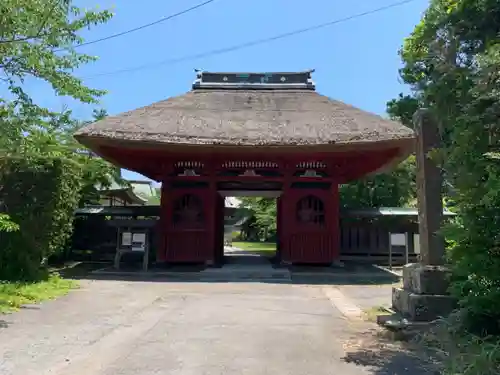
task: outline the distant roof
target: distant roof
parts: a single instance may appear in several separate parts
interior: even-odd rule
[[[411,208],[389,207],[381,207],[379,208],[371,208],[353,209],[345,210],[346,213],[351,216],[418,216],[418,208]],[[443,211],[443,215],[448,216],[455,216],[456,214],[448,210],[444,209]]]
[[[304,72],[252,73],[226,73],[198,72],[191,91],[183,95],[174,97],[137,109],[104,119],[89,125],[78,131],[75,136],[80,142],[90,147],[97,144],[120,144],[124,142],[147,142],[150,146],[167,144],[186,145],[269,146],[325,146],[353,144],[360,145],[383,141],[400,145],[407,141],[412,141],[415,136],[413,130],[401,124],[318,94],[311,78],[311,71]]]
[[[126,200],[130,204],[138,204],[142,205],[147,202],[147,198],[136,194],[134,187],[119,183],[114,179],[109,186],[104,186],[97,183],[96,188],[102,196],[114,196],[119,197]]]
[[[132,180],[128,182],[130,183],[134,193],[138,196],[146,200],[154,196],[157,196],[157,192],[150,181],[140,181]]]
[[[150,181],[138,180],[131,180],[127,181],[129,185],[125,184],[118,183],[117,181],[113,180],[108,188],[101,185],[96,185],[96,189],[100,191],[104,195],[116,195],[120,193],[122,197],[127,199],[128,203],[133,204],[145,204],[152,196],[157,196],[157,192]]]

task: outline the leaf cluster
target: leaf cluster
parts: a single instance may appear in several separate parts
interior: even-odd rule
[[[454,208],[460,216],[445,232],[454,245],[449,254],[454,276],[452,292],[458,297],[465,312],[464,323],[468,329],[481,334],[500,334],[500,237],[498,229],[500,224],[500,167],[494,157],[499,148],[500,132],[500,0],[432,0],[421,21],[403,44],[401,55],[404,65],[400,72],[403,81],[411,86],[413,93],[408,97],[402,96],[389,104],[390,111],[405,120],[409,117],[406,111],[419,107],[428,107],[433,111],[441,127],[442,148],[440,152],[440,161],[447,182],[452,186]]]

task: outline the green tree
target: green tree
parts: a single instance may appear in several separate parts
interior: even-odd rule
[[[260,236],[265,240],[266,240],[276,234],[277,228],[277,210],[276,199],[260,197],[241,197],[241,207],[248,209],[253,218],[249,223],[251,226],[256,228]]]
[[[341,207],[346,208],[390,207],[401,207],[414,205],[416,193],[415,176],[415,157],[411,156],[391,171],[364,178],[341,186],[339,190]]]
[[[387,112],[392,119],[396,120],[409,127],[413,129],[413,115],[419,108],[421,104],[418,99],[412,95],[407,95],[399,94],[399,96],[397,99],[393,99],[387,103]]]
[[[87,87],[73,73],[75,69],[84,64],[94,61],[95,57],[76,52],[74,47],[84,41],[78,34],[82,30],[106,22],[113,15],[108,11],[85,11],[74,6],[71,0],[5,0],[0,3],[0,18],[2,22],[0,29],[0,78],[11,95],[0,99],[0,123],[2,130],[0,137],[0,148],[5,152],[17,152],[21,147],[25,153],[29,147],[33,147],[33,151],[37,152],[37,146],[42,144],[53,135],[59,124],[66,123],[68,112],[61,114],[52,112],[34,102],[24,87],[26,80],[41,80],[50,84],[56,95],[71,97],[84,103],[96,103],[105,92]]]
[[[466,327],[489,333],[500,334],[500,239],[498,232],[500,221],[500,171],[497,164],[488,157],[488,153],[499,147],[500,89],[500,0],[433,0],[421,21],[404,43],[400,53],[404,64],[400,73],[405,83],[409,84],[419,105],[431,108],[440,123],[443,148],[433,155],[441,162],[447,180],[453,185],[455,205],[459,215],[458,220],[447,231],[447,236],[456,243],[450,254],[455,279],[453,292],[460,300],[466,316]],[[401,96],[397,101],[403,106]]]
[[[95,57],[75,52],[74,46],[82,43],[83,39],[78,35],[79,31],[108,21],[112,15],[109,11],[86,11],[75,6],[71,0],[3,0],[0,4],[0,17],[2,24],[0,31],[0,70],[3,80],[8,86],[20,106],[26,105],[29,112],[39,109],[46,113],[45,109],[33,108],[34,104],[23,89],[23,81],[29,77],[35,77],[51,84],[57,95],[73,97],[84,103],[95,103],[98,97],[103,95],[104,91],[88,88],[71,72],[81,65],[94,61]]]
[[[95,57],[76,52],[75,47],[83,42],[79,32],[105,22],[113,15],[108,11],[87,11],[74,6],[72,0],[2,0],[0,4],[0,79],[9,93],[0,98],[0,164],[0,179],[9,183],[0,185],[0,230],[2,234],[2,264],[17,264],[18,269],[8,269],[9,277],[33,278],[40,261],[56,251],[69,235],[74,208],[78,201],[78,189],[83,186],[82,192],[84,199],[97,181],[107,183],[117,169],[98,158],[94,158],[72,139],[72,132],[83,124],[72,118],[71,111],[54,112],[37,104],[25,89],[26,80],[40,80],[49,84],[57,95],[71,97],[83,103],[97,104],[104,91],[88,87],[74,75],[74,70],[84,64],[94,61]],[[55,216],[48,220],[40,214],[40,204],[44,200]],[[52,195],[39,189],[43,181],[47,182],[46,189],[53,188]],[[29,176],[30,181],[16,181],[16,176]],[[20,244],[24,244],[27,248],[20,248]],[[44,174],[51,177],[43,179]],[[32,232],[28,228],[36,228]]]
[[[74,6],[71,0],[5,0],[0,3],[0,18],[2,22],[0,29],[0,77],[11,94],[0,99],[0,156],[22,155],[23,156],[69,157],[82,164],[87,182],[84,186],[84,198],[95,182],[109,183],[109,175],[116,176],[116,170],[100,159],[93,157],[74,141],[72,135],[74,131],[85,124],[72,118],[72,112],[66,109],[60,113],[51,111],[38,105],[23,88],[27,79],[41,80],[50,84],[56,95],[71,97],[84,103],[95,104],[105,92],[88,87],[72,73],[75,69],[84,64],[94,61],[96,57],[76,52],[74,47],[84,42],[79,35],[80,31],[108,21],[112,15],[109,11],[84,10]],[[107,114],[101,110],[94,113],[94,121],[101,118]]]

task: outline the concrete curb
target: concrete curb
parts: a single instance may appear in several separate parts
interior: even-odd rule
[[[363,312],[360,307],[355,304],[348,298],[339,290],[335,288],[331,287],[324,287],[322,289],[325,294],[328,298],[333,306],[341,312],[346,318],[354,320],[361,320]]]

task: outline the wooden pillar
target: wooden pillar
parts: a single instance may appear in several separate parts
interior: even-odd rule
[[[331,213],[332,211],[331,219],[332,221],[330,229],[332,234],[333,258],[331,261],[334,262],[338,261],[340,256],[340,207],[339,184],[335,181],[333,181],[331,187]]]
[[[215,253],[215,257],[214,257],[216,265],[223,265],[224,255],[224,226],[225,206],[225,202],[224,198],[217,193],[216,199],[215,222],[216,228],[214,249]]]
[[[283,176],[284,174],[283,180],[282,193],[279,199],[280,209],[278,213],[279,217],[279,261],[283,264],[289,264],[291,259],[290,241],[292,221],[295,218],[288,215],[284,214],[286,209],[290,203],[292,177],[295,170],[293,161],[287,160],[282,160]]]
[[[207,201],[208,209],[207,211],[209,216],[208,218],[207,235],[208,237],[206,245],[208,247],[207,252],[207,259],[206,263],[210,265],[216,265],[218,256],[217,252],[218,248],[219,236],[217,231],[221,229],[219,206],[219,195],[217,191],[216,173],[214,160],[207,160],[208,184],[209,191],[207,195]]]
[[[281,258],[282,236],[282,222],[281,224],[282,218],[282,199],[280,195],[276,200],[276,207],[277,215],[276,220],[277,224],[276,243],[276,260],[275,258],[276,263],[280,263],[281,262]]]
[[[167,261],[166,257],[167,237],[169,222],[171,219],[168,214],[169,210],[168,207],[171,203],[169,197],[169,181],[162,181],[161,193],[160,202],[160,218],[158,223],[157,232],[158,239],[157,243],[156,256],[156,261],[159,263],[163,263]]]

